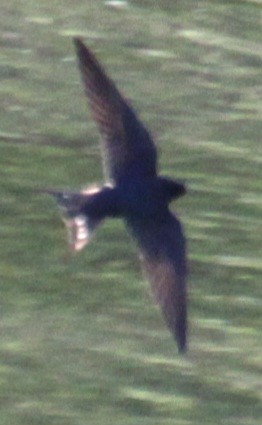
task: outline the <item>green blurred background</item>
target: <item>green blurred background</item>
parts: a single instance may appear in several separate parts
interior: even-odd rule
[[[85,424],[148,425],[191,425],[196,424],[261,425],[262,364],[261,353],[261,180],[261,18],[261,1],[134,0],[118,2],[71,0],[1,0],[0,24],[0,171],[1,175],[0,266],[0,413],[0,425],[81,425]],[[53,200],[33,192],[38,187],[77,188],[92,182],[101,182],[102,174],[97,131],[86,105],[71,38],[79,35],[94,51],[150,129],[159,148],[161,173],[187,181],[188,195],[172,206],[181,218],[187,235],[190,266],[189,289],[189,351],[185,357],[178,356],[176,346],[152,300],[148,284],[143,280],[135,247],[127,235],[121,221],[109,221],[103,225],[90,246],[74,258],[67,257],[65,231]]]

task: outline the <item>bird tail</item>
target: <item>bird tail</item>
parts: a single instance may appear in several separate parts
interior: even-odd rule
[[[100,223],[103,220],[99,218],[94,218],[83,212],[83,208],[94,195],[99,192],[100,188],[98,187],[90,187],[79,192],[62,191],[51,189],[44,189],[40,192],[53,196],[56,200],[59,206],[62,216],[62,218],[67,230],[68,242],[70,251],[74,252],[82,250],[89,242],[96,228]]]

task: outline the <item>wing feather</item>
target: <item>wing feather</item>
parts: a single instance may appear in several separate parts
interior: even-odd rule
[[[142,266],[148,279],[151,284],[153,293],[156,301],[160,306],[165,320],[177,343],[180,352],[184,352],[186,348],[187,320],[186,266],[186,256],[185,239],[180,222],[175,216],[169,213],[160,220],[154,220],[141,223],[132,223],[131,226],[133,234],[138,241],[141,255]]]
[[[154,176],[156,173],[156,148],[148,132],[143,125],[137,118],[134,112],[122,96],[111,79],[107,75],[93,54],[83,43],[79,38],[74,40],[78,57],[80,70],[84,84],[86,94],[88,98],[94,120],[96,121],[102,137],[102,150],[106,173],[109,177],[117,182],[124,178],[131,173],[143,176]]]

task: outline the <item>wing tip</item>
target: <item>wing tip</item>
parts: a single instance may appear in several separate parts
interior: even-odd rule
[[[186,306],[187,305],[182,302],[179,307],[176,317],[176,322],[174,331],[176,342],[177,340],[178,351],[181,355],[185,354],[187,350],[187,315]]]
[[[73,37],[73,44],[74,44],[79,65],[82,75],[84,78],[85,85],[87,85],[87,82],[85,78],[88,74],[88,79],[95,79],[93,81],[96,85],[101,84],[101,80],[107,80],[108,78],[103,70],[103,68],[90,48],[84,43],[80,37]],[[99,82],[95,80],[100,78]]]
[[[180,340],[178,343],[178,353],[181,355],[185,355],[187,351],[187,346],[185,341],[181,342]]]
[[[77,54],[77,56],[81,58],[82,57],[88,52],[88,50],[86,46],[82,40],[82,39],[78,37],[74,37],[73,39],[73,43],[75,47]]]

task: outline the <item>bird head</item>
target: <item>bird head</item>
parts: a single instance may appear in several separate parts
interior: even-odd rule
[[[167,178],[163,177],[159,177],[159,182],[161,186],[161,190],[164,195],[165,199],[169,202],[182,196],[186,194],[186,187],[184,183]]]

